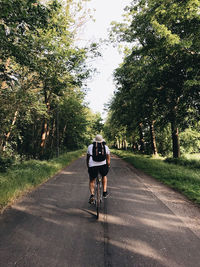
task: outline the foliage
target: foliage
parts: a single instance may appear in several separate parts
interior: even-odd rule
[[[157,125],[156,126],[156,137],[157,147],[160,155],[165,156],[173,155],[172,154],[171,149],[172,145],[171,134],[170,126],[168,123],[165,127]]]
[[[199,119],[199,40],[200,34],[199,27],[200,23],[199,14],[200,1],[167,1],[142,0],[133,2],[126,10],[126,21],[123,23],[113,23],[113,27],[111,33],[111,40],[115,39],[118,42],[127,42],[133,45],[126,54],[123,62],[116,70],[114,75],[116,82],[117,90],[110,105],[112,118],[118,126],[126,127],[126,135],[131,135],[134,129],[138,129],[140,140],[140,147],[144,146],[143,151],[147,148],[151,146],[152,152],[156,152],[157,147],[161,149],[161,153],[169,153],[169,148],[161,146],[164,139],[160,139],[162,135],[155,127],[158,127],[161,132],[170,124],[171,128],[171,140],[173,156],[178,158],[180,154],[179,136],[179,132],[189,127],[195,116],[198,121]],[[181,140],[181,146],[187,146],[187,143]],[[157,140],[155,133],[160,136]],[[185,139],[184,135],[180,135],[181,138]],[[146,134],[147,140],[143,140]],[[156,147],[156,141],[160,143]]]
[[[184,154],[185,153],[192,153],[199,152],[200,150],[200,133],[198,127],[197,129],[193,129],[190,127],[185,130],[185,131],[180,134],[181,142],[181,146]]]
[[[87,114],[87,125],[86,130],[87,128],[86,135],[86,144],[89,145],[97,134],[103,134],[104,125],[103,120],[101,117],[101,114],[99,112],[95,113],[94,113],[87,108],[86,110]]]
[[[37,0],[1,0],[0,25],[0,40],[1,44],[0,61],[0,146],[2,153],[7,154],[9,149],[15,154],[19,154],[21,159],[28,158],[50,158],[61,150],[73,150],[84,146],[86,141],[85,132],[87,129],[87,114],[84,102],[85,92],[83,88],[83,82],[89,76],[91,71],[86,63],[87,57],[93,57],[98,56],[97,48],[97,44],[92,44],[87,47],[82,48],[75,46],[78,30],[78,25],[84,22],[84,1],[70,1],[65,5],[61,4],[60,1],[54,0],[44,4]]]
[[[13,160],[9,157],[4,157],[6,156],[2,155],[0,157],[0,172],[5,172],[9,166],[10,167],[13,163]]]

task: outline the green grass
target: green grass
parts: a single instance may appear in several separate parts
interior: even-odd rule
[[[179,157],[181,158],[167,158],[166,157],[165,162],[174,164],[183,166],[191,168],[198,169],[200,170],[200,160],[189,158],[183,157]]]
[[[0,173],[0,211],[2,211],[6,206],[10,204],[17,198],[26,192],[31,190],[42,183],[46,181],[55,174],[74,160],[81,156],[85,151],[81,150],[77,150],[79,151],[69,152],[62,155],[57,158],[52,159],[48,161],[44,161],[34,160],[26,161],[22,163],[12,167],[13,168],[8,169],[6,173]]]
[[[194,153],[192,154],[185,154],[184,157],[190,160],[196,160],[200,161],[200,153]]]
[[[189,199],[198,204],[200,204],[200,169],[198,168],[190,167],[190,165],[183,165],[185,166],[164,162],[163,158],[157,157],[153,157],[142,155],[134,154],[131,152],[126,151],[112,150],[112,152],[125,160],[133,165],[135,168],[143,170],[147,174],[148,174],[182,193]]]

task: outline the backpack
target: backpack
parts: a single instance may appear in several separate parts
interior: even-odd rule
[[[92,155],[93,161],[100,162],[106,160],[106,155],[105,142],[100,143],[94,142],[93,144]]]

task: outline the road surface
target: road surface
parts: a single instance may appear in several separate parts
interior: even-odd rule
[[[15,266],[22,267],[96,267],[111,266],[115,267],[136,266],[196,267],[200,265],[200,210],[182,196],[139,171],[115,156],[113,156],[111,169],[108,178],[110,197],[104,201],[104,206],[99,221],[96,220],[95,211],[88,203],[89,196],[87,171],[85,167],[85,158],[80,158],[47,182],[23,198],[1,215],[0,224],[0,267],[7,267]]]

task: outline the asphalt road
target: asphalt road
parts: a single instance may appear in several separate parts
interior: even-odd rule
[[[95,215],[95,209],[88,204],[89,193],[87,171],[85,167],[85,158],[80,158],[50,180],[23,198],[1,215],[0,222],[0,267],[20,266],[29,267],[96,267],[111,266],[115,267],[136,266],[142,266],[195,267],[200,266],[200,210],[180,195],[140,172],[116,157],[112,157],[112,165],[108,177],[109,198],[105,200],[99,220],[97,221]]]

